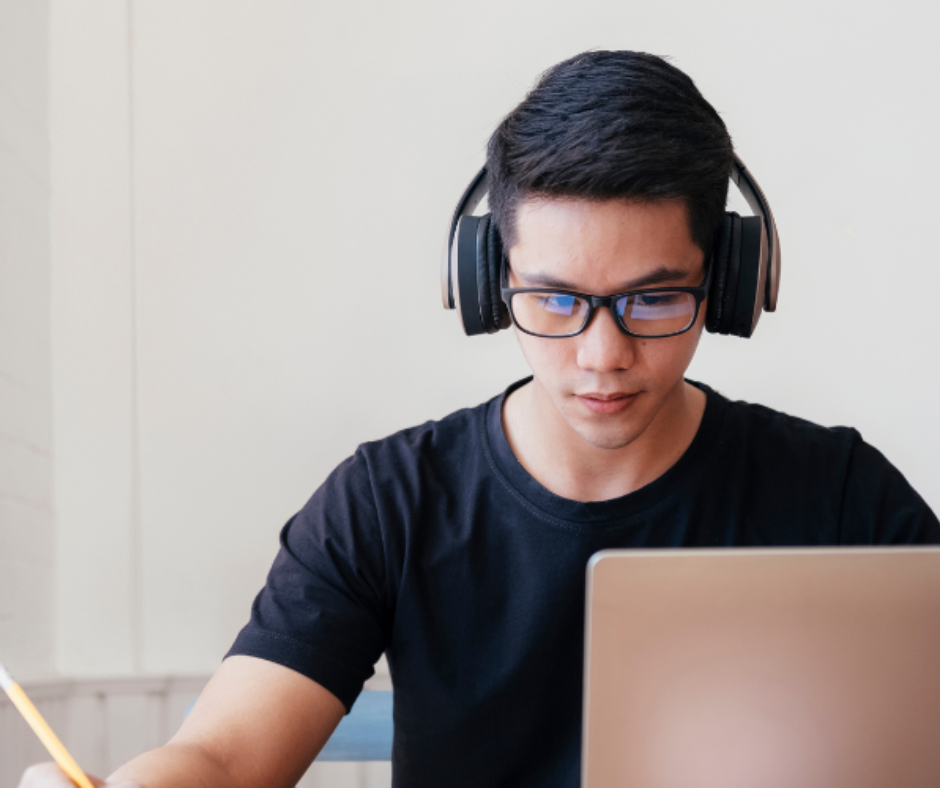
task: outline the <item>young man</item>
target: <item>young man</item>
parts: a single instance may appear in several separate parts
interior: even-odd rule
[[[736,403],[684,377],[703,330],[711,254],[724,214],[733,149],[723,122],[686,76],[659,58],[630,52],[594,52],[554,66],[493,134],[488,152],[490,203],[508,258],[507,293],[519,341],[533,374],[485,404],[363,446],[332,474],[282,532],[282,548],[241,634],[179,734],[165,747],[135,759],[114,776],[149,786],[293,786],[357,696],[380,654],[387,653],[395,687],[395,786],[577,786],[579,774],[585,564],[602,548],[923,543],[940,541],[939,522],[898,471],[851,428],[826,429],[758,406]],[[28,774],[23,786],[55,786],[58,773],[48,768]],[[615,310],[572,294],[609,295],[646,291],[614,301]],[[667,320],[669,330],[650,330],[644,314]]]

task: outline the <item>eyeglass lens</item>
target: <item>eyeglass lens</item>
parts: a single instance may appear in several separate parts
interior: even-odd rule
[[[615,302],[617,314],[630,333],[640,336],[663,336],[682,332],[691,326],[696,314],[696,299],[692,293],[661,291],[653,293],[641,293],[622,297]],[[577,333],[583,326],[589,312],[588,300],[573,295],[545,292],[527,292],[512,294],[511,307],[514,319],[521,329],[531,333],[546,336],[563,336]]]

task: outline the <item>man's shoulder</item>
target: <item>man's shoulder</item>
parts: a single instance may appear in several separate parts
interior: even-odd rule
[[[429,483],[435,487],[457,477],[468,481],[473,478],[472,468],[480,465],[488,467],[485,457],[487,440],[486,425],[492,407],[497,407],[502,394],[478,405],[459,409],[445,416],[403,429],[382,438],[362,443],[348,462],[367,474],[375,484],[390,484],[398,487],[416,484],[426,492]]]
[[[808,503],[812,510],[812,522],[823,522],[829,510],[838,526],[838,543],[857,544],[936,542],[940,537],[940,527],[935,516],[899,470],[878,449],[866,442],[855,428],[844,426],[827,427],[762,405],[741,401],[733,401],[703,386],[723,409],[718,441],[724,448],[720,472],[731,473],[744,488],[785,512]]]
[[[370,457],[394,454],[424,454],[438,452],[451,453],[458,445],[465,446],[469,443],[479,442],[481,430],[485,427],[486,412],[494,400],[490,400],[475,406],[459,409],[441,418],[428,420],[420,424],[405,428],[379,439],[364,442],[359,446],[358,451]]]
[[[837,508],[857,450],[864,443],[858,430],[845,426],[825,426],[762,404],[729,399],[711,390],[709,397],[717,400],[721,414],[711,472],[739,484],[742,488],[769,500],[793,497],[819,502],[824,499]]]
[[[855,427],[841,425],[827,426],[757,403],[740,400],[733,400],[714,390],[703,386],[707,394],[723,404],[724,408],[721,436],[725,440],[738,438],[743,441],[748,451],[770,452],[784,458],[793,453],[811,457],[817,453],[828,454],[850,452],[864,441]]]

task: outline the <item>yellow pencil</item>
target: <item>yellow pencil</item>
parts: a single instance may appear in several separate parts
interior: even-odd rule
[[[22,689],[0,663],[0,686],[6,693],[59,766],[79,788],[94,788],[92,783],[60,741]]]

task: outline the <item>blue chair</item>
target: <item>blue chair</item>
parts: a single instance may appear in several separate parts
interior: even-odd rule
[[[393,691],[366,690],[361,693],[355,703],[351,712],[344,717],[318,756],[317,761],[391,761],[393,730]]]

